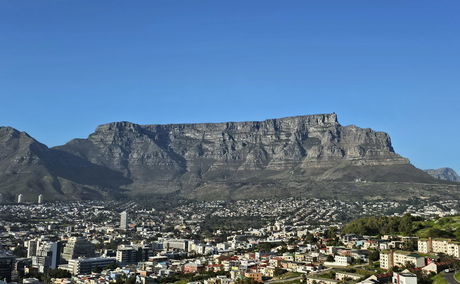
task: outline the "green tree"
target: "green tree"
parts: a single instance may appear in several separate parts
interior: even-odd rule
[[[21,246],[18,246],[14,248],[13,253],[16,257],[20,258],[25,257],[27,257],[27,249],[25,247]]]
[[[368,257],[371,262],[378,261],[380,257],[380,252],[377,250],[369,250],[369,255]]]
[[[402,249],[408,251],[416,251],[418,248],[418,244],[416,240],[412,239],[404,242],[402,246]]]
[[[136,282],[136,277],[137,276],[134,275],[130,276],[127,280],[126,278],[125,284],[135,284]]]

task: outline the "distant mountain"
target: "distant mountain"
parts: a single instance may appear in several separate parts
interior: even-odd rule
[[[116,198],[122,196],[130,197],[164,195],[203,199],[233,199],[302,196],[343,199],[348,198],[409,198],[415,196],[429,197],[435,195],[448,198],[457,194],[460,187],[436,179],[411,165],[408,160],[395,153],[388,134],[354,126],[340,126],[336,114],[322,114],[273,119],[257,122],[240,122],[152,125],[140,125],[128,122],[116,122],[100,126],[86,139],[75,139],[64,145],[49,149],[26,134],[10,128],[0,128],[0,191],[11,198],[20,193],[26,194],[30,199],[42,192],[49,199]]]
[[[445,167],[447,168],[431,169],[425,170],[426,172],[432,176],[437,179],[455,182],[460,182],[460,177],[453,169],[449,168]]]

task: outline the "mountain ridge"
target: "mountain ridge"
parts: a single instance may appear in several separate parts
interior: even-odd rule
[[[425,172],[426,172],[432,176],[437,179],[455,182],[460,182],[460,177],[456,172],[456,171],[451,168],[447,167],[442,167],[444,168],[434,169],[426,169]]]
[[[188,198],[211,198],[225,196],[229,198],[245,198],[245,192],[249,197],[260,198],[297,194],[309,196],[322,195],[316,188],[323,188],[325,192],[340,190],[353,195],[354,191],[364,193],[363,199],[377,194],[373,188],[382,188],[381,183],[392,189],[399,183],[428,184],[442,189],[443,183],[411,165],[409,161],[395,152],[387,133],[366,128],[340,125],[335,113],[269,119],[260,121],[172,124],[148,124],[142,125],[129,122],[114,122],[100,125],[86,138],[74,139],[63,145],[49,148],[42,144],[34,155],[41,166],[26,163],[24,167],[30,172],[28,187],[16,176],[7,187],[0,182],[0,192],[40,191],[43,177],[53,181],[45,185],[52,199],[110,198],[121,196],[133,197],[143,195],[168,194]],[[6,155],[3,159],[0,149],[0,165],[11,163]],[[12,144],[0,136],[0,145]],[[368,192],[362,192],[363,183],[369,188]],[[20,157],[25,150],[16,149]],[[0,180],[5,178],[0,173]]]

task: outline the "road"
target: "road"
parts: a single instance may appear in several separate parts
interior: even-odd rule
[[[448,272],[450,273],[442,272],[442,275],[443,273],[445,279],[450,283],[448,284],[458,284],[460,283],[456,281],[454,277],[455,271],[453,272]]]
[[[301,278],[301,276],[297,277],[285,279],[275,280],[270,280],[263,282],[266,283],[282,283],[298,280],[302,279]]]
[[[298,276],[298,277],[284,279],[274,280],[271,279],[264,282],[265,283],[282,283],[292,281],[299,280],[303,277],[302,276]],[[326,268],[326,269],[315,271],[308,274],[305,274],[306,277],[316,274],[320,273],[324,273],[325,272],[334,269],[332,268]]]

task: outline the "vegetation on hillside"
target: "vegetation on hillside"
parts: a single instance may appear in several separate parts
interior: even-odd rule
[[[348,234],[352,233],[362,235],[383,235],[390,234],[413,235],[424,238],[428,237],[439,238],[445,238],[460,239],[460,216],[453,216],[445,217],[433,220],[425,220],[420,217],[416,217],[409,215],[405,215],[401,217],[394,216],[390,217],[386,216],[376,216],[360,218],[346,224],[343,229],[343,233]]]
[[[455,280],[460,283],[460,271],[457,271],[454,275]]]

